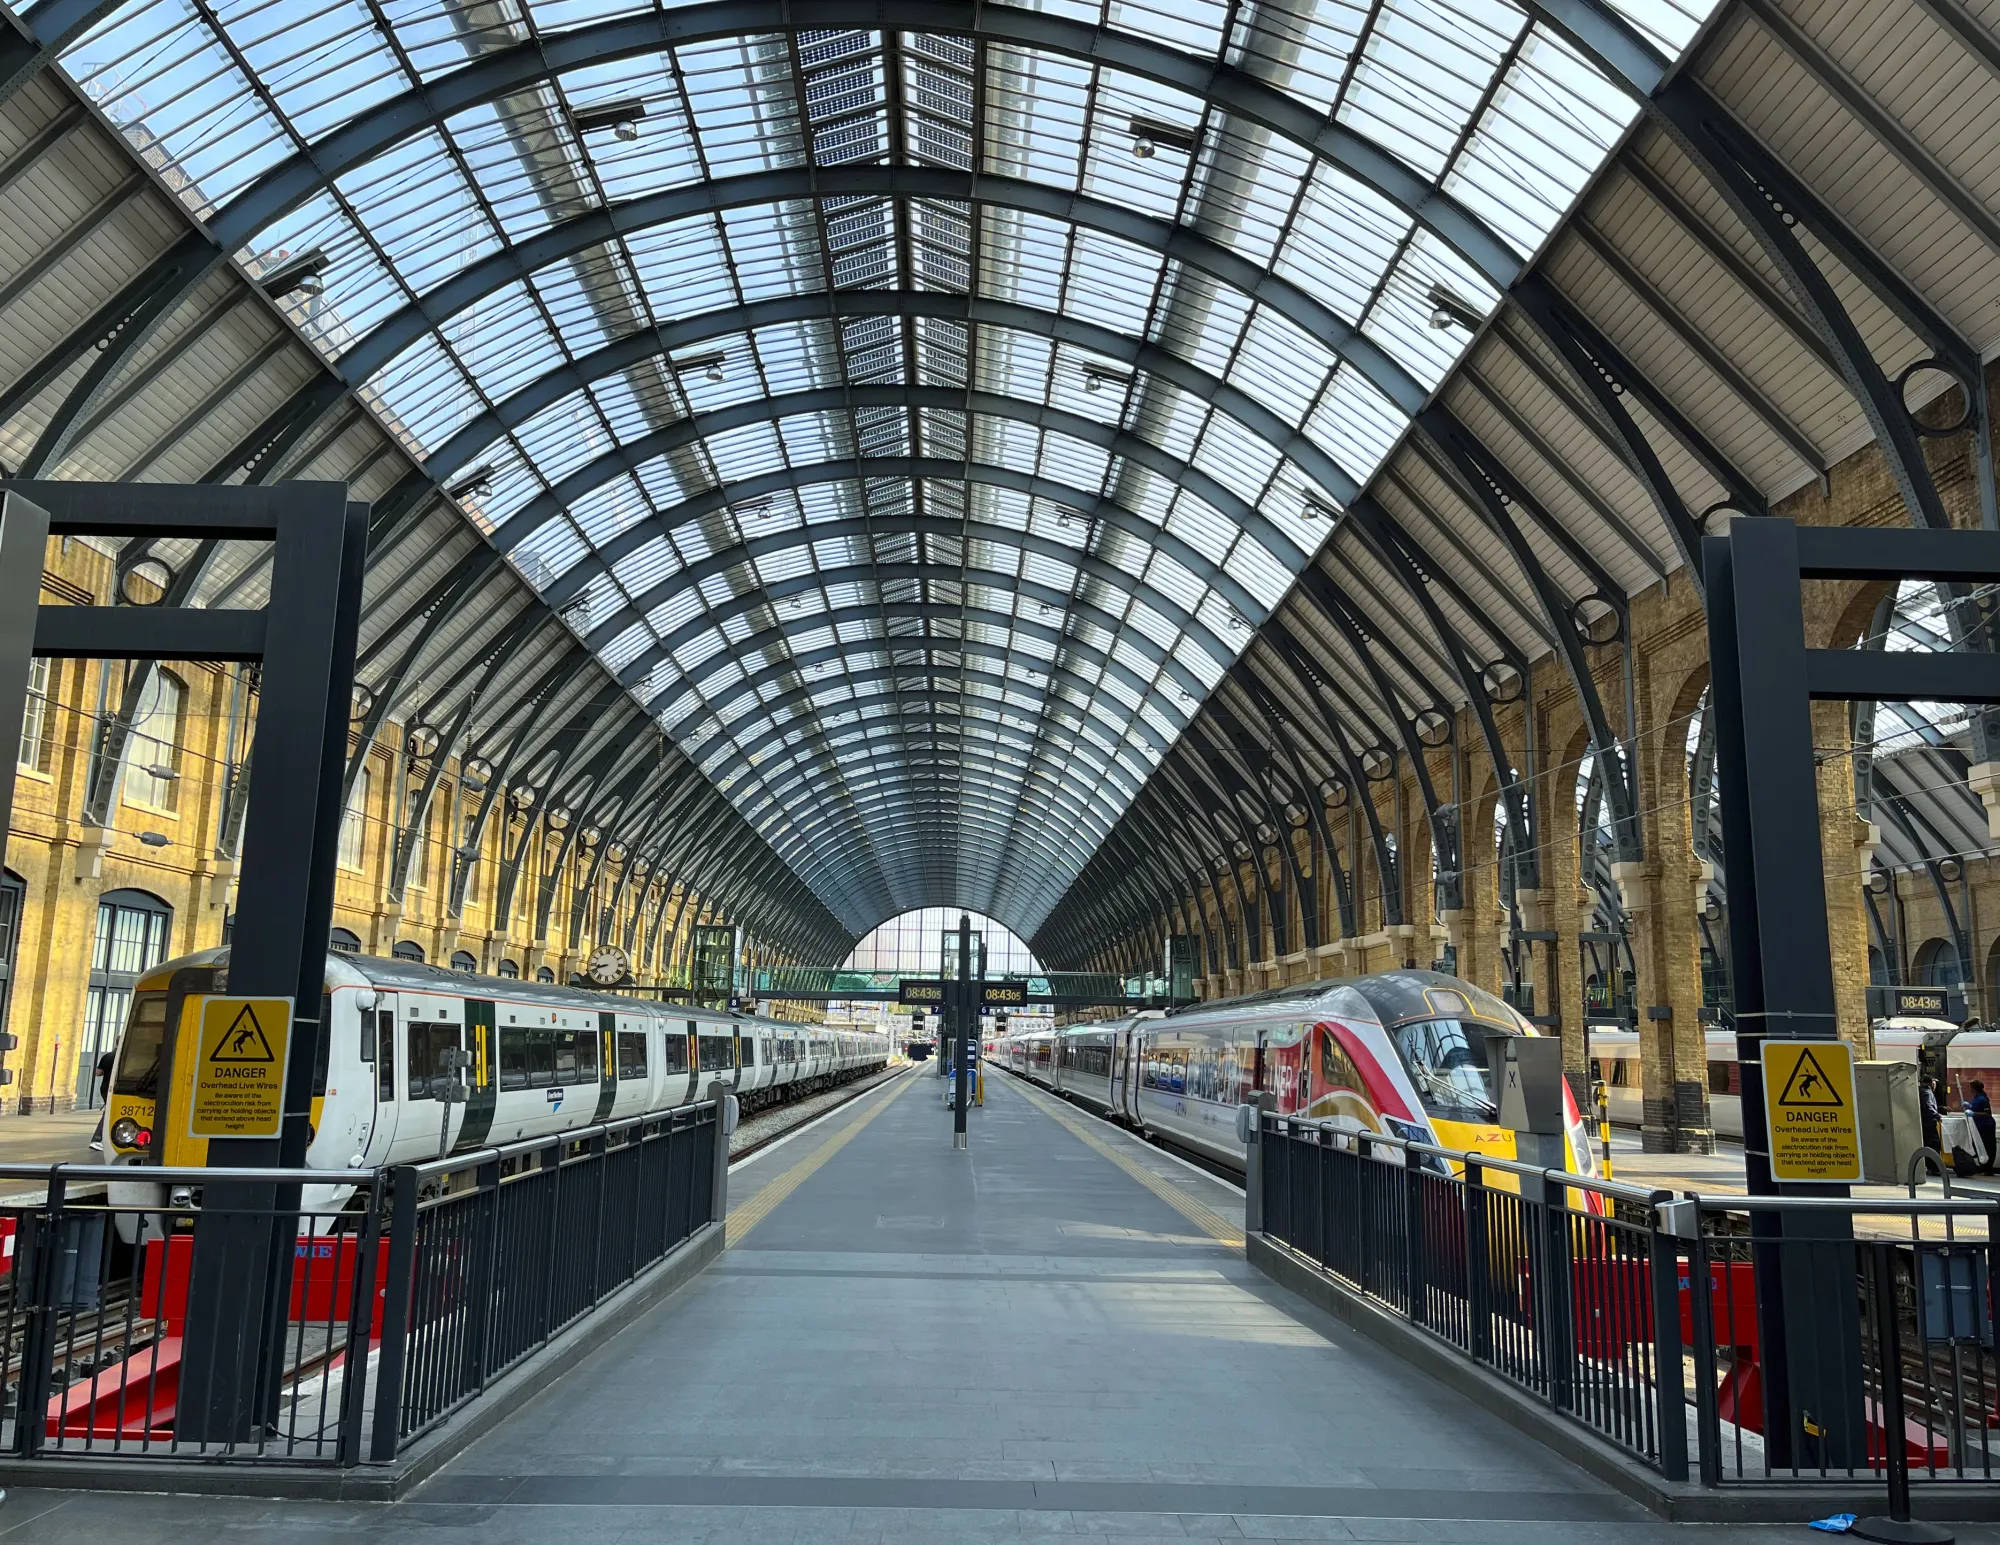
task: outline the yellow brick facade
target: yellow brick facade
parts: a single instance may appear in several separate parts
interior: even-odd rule
[[[104,834],[82,824],[93,727],[119,704],[126,668],[121,662],[51,661],[40,703],[39,734],[19,771],[5,858],[8,886],[17,899],[5,1025],[21,1044],[3,1060],[15,1077],[4,1093],[6,1111],[67,1109],[89,1085],[88,1019],[94,971],[101,900],[165,913],[162,945],[166,958],[220,945],[235,896],[234,864],[218,857],[226,782],[254,727],[255,694],[237,667],[169,662],[164,668],[182,691],[173,736],[151,741],[127,758],[128,773]],[[709,918],[697,892],[691,904],[677,887],[663,895],[661,875],[618,888],[619,862],[604,863],[582,919],[572,919],[573,891],[585,853],[577,843],[556,890],[545,935],[533,936],[537,899],[556,840],[545,833],[524,862],[512,920],[495,918],[499,842],[514,846],[520,827],[490,819],[462,917],[447,916],[452,839],[475,804],[449,762],[432,802],[423,858],[424,883],[409,885],[401,910],[387,904],[387,880],[394,843],[391,809],[422,778],[422,767],[404,767],[398,726],[390,725],[370,754],[358,829],[343,830],[343,862],[336,884],[334,926],[354,936],[363,951],[387,955],[400,943],[415,943],[431,963],[448,966],[459,953],[488,973],[508,964],[530,979],[542,968],[567,981],[595,943],[602,906],[620,892],[610,937],[622,944],[631,931],[635,978],[644,985],[685,982],[690,929]],[[43,603],[104,604],[113,580],[110,558],[89,544],[50,541],[44,577]],[[178,776],[166,780],[142,771],[164,755]],[[580,926],[579,946],[571,948],[572,921]]]

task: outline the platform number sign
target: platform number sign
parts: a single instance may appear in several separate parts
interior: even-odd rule
[[[1863,1176],[1851,1048],[1838,1040],[1783,1041],[1765,1040],[1760,1051],[1772,1178],[1779,1181],[1860,1182]]]
[[[206,997],[200,1000],[197,1052],[189,1110],[189,1136],[196,1138],[271,1138],[280,1136],[287,1050],[293,1014],[292,998]]]

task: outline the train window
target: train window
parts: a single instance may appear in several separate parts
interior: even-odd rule
[[[758,1065],[756,1042],[752,1038],[745,1037],[740,1041],[741,1053],[741,1066],[748,1068],[753,1068]]]
[[[330,1053],[332,1006],[330,994],[323,994],[319,1023],[309,1028],[314,1037],[314,1056],[312,1094],[313,1098],[324,1098],[328,1085]]]
[[[134,993],[123,1043],[118,1060],[114,1087],[117,1093],[145,1097],[156,1097],[159,1065],[164,1039],[167,994],[163,990]]]
[[[528,1049],[529,1081],[531,1087],[547,1087],[555,1084],[554,1044],[552,1033],[545,1029],[528,1032]]]
[[[1392,1028],[1389,1036],[1401,1056],[1424,1110],[1435,1119],[1488,1124],[1496,1118],[1497,1110],[1485,1048],[1486,1033],[1452,1018],[1405,1023]]]
[[[597,1032],[577,1032],[576,1048],[577,1066],[577,1082],[594,1084],[600,1081],[599,1069],[600,1063],[600,1036]]]
[[[702,1035],[698,1037],[699,1065],[701,1072],[727,1070],[735,1065],[734,1052],[731,1037],[724,1035]]]
[[[667,1033],[662,1037],[663,1061],[663,1071],[669,1075],[686,1073],[688,1069],[688,1050],[686,1037],[678,1033]]]
[[[582,1081],[578,1051],[578,1031],[560,1031],[554,1035],[554,1077],[557,1085],[571,1085]]]
[[[622,1081],[644,1079],[647,1075],[647,1048],[645,1032],[631,1031],[620,1031],[617,1035],[618,1078]]]
[[[412,1101],[440,1098],[453,1075],[443,1067],[443,1053],[459,1046],[459,1031],[456,1025],[412,1023],[408,1030],[408,1096]]]
[[[395,1101],[395,1016],[393,1010],[383,1009],[375,1015],[377,1047],[376,1060],[377,1080],[377,1094],[380,1101],[391,1102]]]
[[[530,1086],[530,1074],[529,1031],[510,1027],[501,1029],[499,1051],[499,1088],[504,1089],[523,1089]]]

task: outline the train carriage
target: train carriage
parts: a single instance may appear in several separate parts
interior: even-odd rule
[[[491,978],[394,959],[329,953],[318,1016],[328,1027],[313,1074],[307,1167],[336,1174],[413,1163],[675,1108],[698,1101],[718,1081],[751,1109],[886,1065],[889,1049],[886,1036],[774,1021],[557,985]],[[196,1059],[182,1040],[183,1006],[198,995],[227,993],[229,952],[223,948],[166,962],[138,980],[114,1064],[103,1131],[109,1162],[197,1167],[207,1161],[208,1143],[187,1130]],[[352,1187],[333,1180],[304,1205],[330,1210],[343,1204]],[[147,1205],[156,1187],[134,1186],[121,1200]],[[463,1083],[463,1099],[444,1099],[453,1081]],[[459,1050],[468,1056],[462,1072],[451,1067]]]
[[[1512,1159],[1513,1134],[1498,1124],[1492,1069],[1493,1041],[1537,1033],[1516,1011],[1494,996],[1452,977],[1408,969],[1289,988],[1167,1014],[1151,1013],[1010,1038],[1001,1044],[1001,1064],[1069,1097],[1238,1171],[1244,1162],[1236,1132],[1236,1110],[1258,1090],[1271,1093],[1277,1112],[1328,1120],[1351,1130],[1375,1132]],[[1569,1169],[1595,1175],[1594,1153],[1567,1092]]]

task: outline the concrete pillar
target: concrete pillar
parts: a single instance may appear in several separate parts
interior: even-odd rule
[[[1868,845],[1875,834],[1869,824],[1859,819],[1854,804],[1852,762],[1844,757],[1827,757],[1817,769],[1826,912],[1832,967],[1837,1033],[1854,1047],[1857,1058],[1872,1055],[1872,1037],[1866,1007],[1869,933],[1862,891]],[[1815,745],[1845,746],[1849,735],[1848,704],[1839,702],[1816,702],[1811,705]]]

